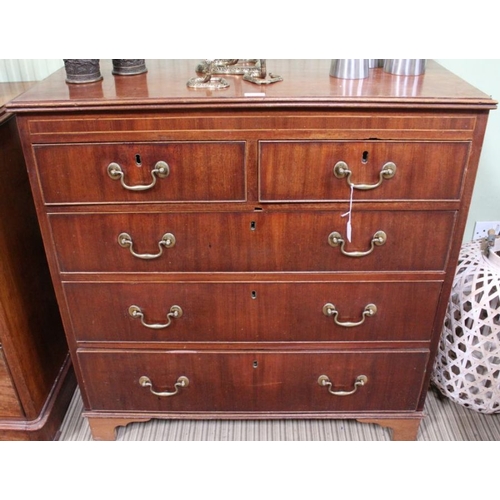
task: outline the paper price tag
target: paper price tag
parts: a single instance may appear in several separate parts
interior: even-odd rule
[[[349,242],[353,241],[352,240],[352,210],[353,198],[353,194],[354,190],[352,185],[351,187],[350,198],[349,207],[349,211],[344,214],[341,215],[341,217],[345,217],[348,216],[348,218],[346,228],[346,237]]]

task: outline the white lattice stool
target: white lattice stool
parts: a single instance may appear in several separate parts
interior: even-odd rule
[[[500,239],[490,238],[491,247],[487,247],[487,240],[480,240],[463,245],[461,251],[431,380],[444,395],[461,405],[479,412],[488,414],[500,412],[500,258],[498,254],[500,247]]]

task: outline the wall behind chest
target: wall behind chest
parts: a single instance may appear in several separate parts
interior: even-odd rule
[[[500,143],[497,139],[500,135],[500,116],[496,111],[489,116],[479,168],[463,240],[469,242],[472,238],[474,227],[476,221],[500,221],[500,171],[498,167],[498,160],[500,153]],[[498,100],[500,96],[500,59],[436,59],[437,62],[489,95]]]
[[[42,80],[55,71],[63,66],[63,59],[0,59],[0,82],[11,82],[34,81]]]

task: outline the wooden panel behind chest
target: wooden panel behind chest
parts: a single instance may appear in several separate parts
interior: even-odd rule
[[[16,117],[6,112],[2,105],[15,95],[29,88],[32,84],[23,83],[11,84],[0,84],[0,424],[0,440],[52,440],[56,435],[75,387],[75,382],[68,354],[68,348],[50,275],[20,142]]]
[[[3,354],[3,351],[0,345],[0,418],[10,417],[11,418],[23,416],[22,408],[16,393],[10,373],[8,371]]]

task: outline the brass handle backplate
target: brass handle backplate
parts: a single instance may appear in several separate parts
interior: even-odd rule
[[[155,259],[161,256],[163,252],[163,248],[171,248],[176,245],[176,240],[174,235],[170,233],[165,233],[161,239],[158,244],[160,251],[156,254],[140,254],[136,253],[133,249],[133,241],[130,235],[124,232],[118,236],[118,242],[121,247],[125,248],[129,248],[130,253],[135,257],[145,260],[150,260]]]
[[[151,172],[152,179],[153,179],[151,183],[147,185],[140,185],[130,186],[125,183],[124,178],[124,173],[121,166],[117,163],[113,162],[108,165],[107,170],[109,177],[114,180],[120,180],[121,184],[124,189],[131,191],[143,191],[148,190],[154,187],[158,178],[164,178],[168,176],[170,172],[169,166],[166,162],[162,161],[158,161],[155,166]]]
[[[365,251],[354,251],[350,252],[345,250],[345,241],[342,237],[340,233],[335,231],[329,235],[328,240],[330,246],[335,247],[340,246],[341,252],[345,255],[349,257],[355,257],[355,258],[367,256],[373,252],[375,246],[381,246],[385,244],[387,239],[387,234],[383,231],[377,231],[373,236],[371,242],[371,246],[369,250]]]
[[[183,315],[183,311],[181,307],[176,305],[171,306],[170,311],[167,315],[167,324],[154,324],[146,323],[144,318],[144,314],[139,306],[131,305],[128,310],[130,316],[135,319],[139,319],[144,327],[151,329],[163,329],[168,327],[172,324],[172,319],[176,319],[181,317]]]
[[[357,322],[342,322],[337,319],[339,313],[335,306],[335,305],[328,303],[323,306],[323,314],[329,317],[333,317],[334,321],[338,326],[347,327],[356,327],[362,325],[367,317],[373,317],[377,312],[377,308],[375,304],[370,304],[366,305],[362,314],[362,319]]]
[[[393,162],[389,162],[385,164],[379,174],[379,181],[374,184],[352,184],[351,179],[352,172],[349,168],[346,162],[340,160],[334,167],[334,175],[338,178],[342,178],[346,177],[348,185],[354,189],[361,190],[369,190],[374,189],[380,186],[384,179],[390,179],[395,176],[396,172],[396,166]]]
[[[368,378],[364,375],[359,375],[356,379],[354,385],[354,389],[350,391],[332,391],[332,383],[327,375],[321,375],[318,379],[318,384],[323,387],[327,387],[330,394],[337,396],[348,396],[353,394],[357,391],[358,387],[365,385],[368,381]]]
[[[141,376],[139,380],[139,384],[143,387],[148,387],[151,393],[157,396],[162,397],[168,397],[173,396],[179,393],[181,388],[188,387],[189,383],[189,379],[185,376],[180,376],[177,381],[174,385],[174,392],[157,392],[153,387],[152,382],[149,377],[145,376]]]

